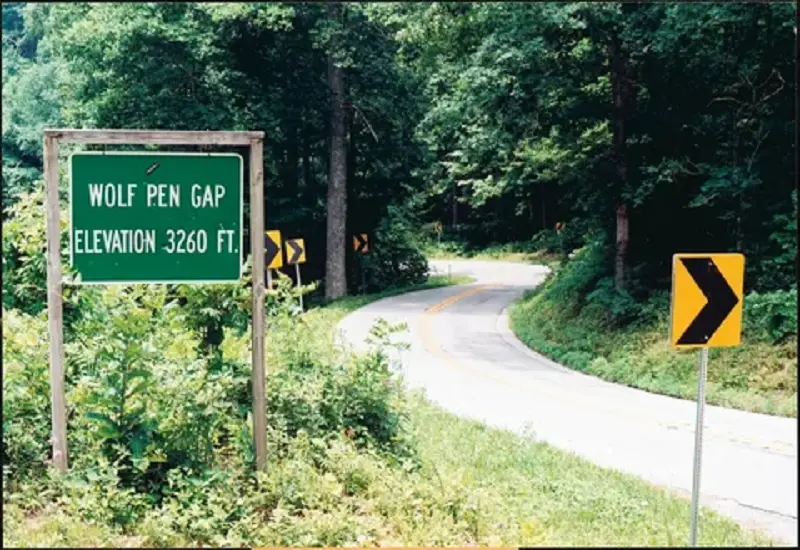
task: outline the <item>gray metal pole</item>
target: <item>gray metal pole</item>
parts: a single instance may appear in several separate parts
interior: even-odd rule
[[[271,269],[267,269],[266,273],[267,281],[267,288],[271,291],[273,287],[272,282],[272,276]]]
[[[690,546],[697,547],[697,536],[699,505],[700,476],[701,472],[702,441],[705,395],[708,360],[708,347],[702,347],[700,354],[700,365],[698,376],[697,406],[695,436],[693,475],[691,510]]]
[[[361,291],[362,293],[366,293],[366,279],[364,267],[363,254],[359,256],[359,267],[361,274],[361,280],[362,284]]]
[[[296,272],[297,284],[298,287],[302,286],[300,270],[300,266],[299,263],[295,263]],[[304,307],[303,304],[303,296],[301,292],[299,296],[299,300],[301,311],[302,311]]]

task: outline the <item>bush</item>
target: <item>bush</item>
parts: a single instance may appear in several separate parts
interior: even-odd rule
[[[423,252],[422,242],[417,230],[417,224],[408,213],[399,208],[390,207],[388,215],[383,218],[376,229],[367,254],[360,254],[356,256],[353,268],[348,279],[351,291],[374,292],[396,287],[423,283],[427,279],[429,268]],[[363,275],[359,272],[363,269]]]
[[[586,296],[587,310],[596,311],[594,317],[603,318],[609,323],[616,326],[624,326],[634,319],[639,311],[639,305],[627,291],[616,289],[614,279],[606,276],[597,283],[595,289]]]
[[[43,182],[37,182],[37,191],[22,193],[12,205],[4,211],[4,218],[2,226],[2,275],[3,308],[17,309],[33,316],[47,309],[46,240]],[[82,312],[91,309],[91,303],[98,291],[96,287],[85,287],[64,285],[62,291],[65,299],[63,303],[64,338],[69,342],[73,335],[72,327],[78,320]],[[62,272],[67,280],[72,274],[68,261],[69,234],[67,230],[68,220],[68,210],[62,203],[60,223],[61,230]]]
[[[557,304],[564,315],[577,315],[586,303],[586,298],[596,287],[606,274],[605,263],[607,252],[606,248],[600,239],[591,240],[587,246],[575,252],[573,259],[569,262],[558,272],[557,276],[550,276],[543,285],[538,288],[537,292],[547,296],[545,300]],[[602,296],[595,295],[595,300],[602,301]]]
[[[131,491],[156,503],[168,494],[169,476],[178,470],[199,474],[236,456],[252,460],[251,377],[250,336],[236,327],[224,327],[218,355],[203,354],[200,331],[187,329],[187,318],[200,310],[195,306],[179,307],[179,300],[191,300],[192,294],[174,298],[166,286],[98,287],[97,300],[75,326],[76,340],[66,346],[66,387],[71,471],[77,476],[113,476],[118,491]],[[299,434],[325,439],[346,436],[360,447],[372,447],[389,456],[408,457],[412,447],[406,435],[403,395],[382,350],[359,356],[336,352],[327,338],[319,338],[320,328],[293,315],[294,295],[281,291],[278,283],[274,315],[268,318],[268,410],[271,450],[285,451]],[[45,318],[4,310],[3,450],[4,486],[12,491],[42,474],[50,451],[49,384]],[[135,519],[113,513],[118,525]]]
[[[553,253],[556,252],[562,252],[563,249],[561,236],[557,233],[555,229],[542,229],[531,238],[531,245],[544,251]]]
[[[3,370],[3,452],[4,494],[10,483],[24,482],[43,474],[46,461],[50,452],[50,402],[48,341],[46,320],[43,315],[31,316],[16,310],[7,310],[2,310],[2,321],[3,344],[2,348]]]
[[[92,334],[92,339],[81,337],[66,350],[69,366],[68,400],[75,413],[71,421],[70,443],[75,459],[98,452],[118,468],[121,486],[158,496],[168,470],[178,467],[199,467],[210,462],[215,441],[224,431],[234,407],[229,397],[235,394],[235,386],[247,383],[240,373],[214,370],[212,360],[199,354],[199,338],[196,332],[186,329],[185,318],[174,300],[167,300],[167,287],[139,285],[135,287],[109,287],[103,290],[102,299],[92,311],[86,313],[75,329],[80,335]]]
[[[743,312],[744,318],[744,336],[749,339],[779,343],[784,342],[793,336],[797,336],[797,288],[795,287],[790,290],[761,293],[754,292],[747,295],[744,300]]]
[[[427,239],[424,246],[424,252],[426,257],[446,256],[444,257],[453,256],[460,257],[468,255],[467,247],[464,242],[453,240],[447,240]]]
[[[30,314],[35,314],[47,308],[45,211],[43,191],[39,191],[21,194],[17,202],[5,210],[2,232],[3,284],[3,306],[8,309],[15,308]],[[66,216],[62,215],[61,226],[65,228],[67,221]],[[39,182],[39,189],[43,188],[43,183]]]

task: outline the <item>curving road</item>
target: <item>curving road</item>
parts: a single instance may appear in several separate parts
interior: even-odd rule
[[[398,339],[410,343],[410,349],[396,352],[407,386],[424,389],[429,399],[456,414],[534,437],[582,456],[598,464],[633,474],[687,496],[691,495],[695,402],[657,395],[600,380],[563,367],[529,350],[509,331],[505,308],[525,291],[541,282],[548,271],[546,267],[504,262],[431,261],[432,271],[469,274],[476,279],[472,284],[420,291],[376,301],[344,318],[339,328],[342,340],[357,348],[364,347],[369,330],[377,318],[407,323],[410,329]],[[760,528],[781,542],[797,546],[797,420],[706,406],[700,501],[750,528]]]

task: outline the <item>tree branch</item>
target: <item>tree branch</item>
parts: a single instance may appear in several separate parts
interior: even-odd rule
[[[745,105],[745,103],[735,98],[731,97],[716,97],[718,98],[713,98],[707,105],[707,107],[716,102],[721,101],[732,101],[741,105]]]
[[[760,99],[757,103],[761,103],[765,102],[779,93],[784,87],[786,82],[780,73],[773,68],[773,73],[777,75],[781,83],[779,87],[774,91],[772,93],[768,94]],[[768,80],[761,86],[765,86]]]
[[[694,176],[698,176],[702,174],[702,169],[693,162],[687,158],[684,164],[682,164],[681,169],[686,174]],[[694,171],[688,169],[686,165],[691,165],[694,169]]]
[[[760,125],[759,130],[756,136],[758,140],[755,148],[752,154],[748,160],[747,166],[748,172],[751,172],[754,161],[762,143],[766,140],[770,132],[763,133],[764,128],[763,121]]]
[[[361,109],[356,105],[352,102],[348,102],[353,109],[359,114],[366,124],[366,125],[376,142],[379,142],[378,137],[368,120]]]

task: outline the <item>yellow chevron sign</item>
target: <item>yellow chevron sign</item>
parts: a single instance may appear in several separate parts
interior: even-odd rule
[[[279,230],[271,230],[266,232],[265,266],[269,269],[277,269],[283,266],[283,260],[281,242],[281,235]]]
[[[367,253],[369,249],[368,239],[368,235],[364,233],[353,235],[353,247],[354,251],[362,253]]]
[[[304,242],[304,239],[297,238],[299,239],[286,239],[287,251],[287,264],[298,264],[306,262],[306,254]]]
[[[736,253],[719,253],[715,254],[676,254],[673,258],[673,271],[671,305],[670,340],[673,346],[681,348],[704,347],[724,347],[740,345],[743,305],[744,255]]]

